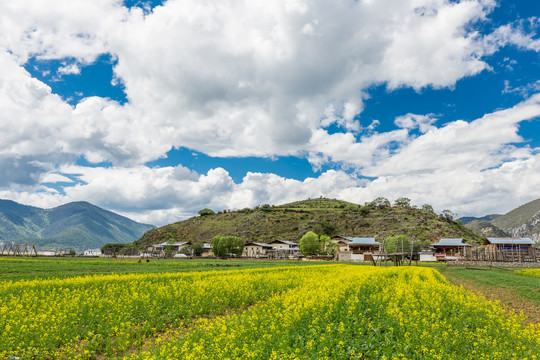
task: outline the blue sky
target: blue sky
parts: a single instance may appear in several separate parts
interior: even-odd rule
[[[540,39],[540,6],[537,1],[445,0],[399,1],[341,1],[330,4],[322,1],[193,1],[58,1],[52,5],[33,0],[30,7],[15,3],[0,5],[0,63],[0,126],[5,139],[0,144],[0,197],[46,208],[82,199],[144,222],[161,225],[193,216],[200,208],[231,209],[324,196],[360,203],[382,196],[392,200],[405,195],[416,205],[432,204],[436,210],[450,209],[462,216],[505,212],[540,196]]]

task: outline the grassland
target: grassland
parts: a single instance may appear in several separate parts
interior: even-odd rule
[[[153,259],[148,263],[143,260],[139,263],[136,258],[120,258],[116,259],[104,258],[54,258],[0,257],[0,281],[11,281],[45,279],[62,278],[90,275],[105,275],[119,273],[166,273],[237,269],[244,268],[256,268],[290,266],[296,265],[300,266],[308,264],[295,261],[222,260],[216,259],[209,260],[203,259],[191,259],[187,260],[181,259]]]
[[[149,263],[117,259],[20,259],[0,258],[0,358],[41,359],[372,359],[462,359],[469,358],[502,359],[533,359],[540,351],[540,327],[508,310],[503,304],[488,301],[481,295],[451,284],[433,267],[379,267],[307,262],[184,260],[153,261]],[[520,298],[536,301],[525,289],[538,287],[539,278],[500,271],[493,284],[516,283]],[[489,276],[438,265],[438,270],[450,278],[490,283]]]
[[[522,312],[531,322],[540,323],[540,278],[532,276],[525,276],[522,272],[535,274],[540,272],[540,270],[530,270],[487,268],[478,268],[470,269],[463,267],[455,267],[439,266],[439,271],[450,280],[453,284],[464,287],[474,292],[481,294],[487,298],[493,300],[498,300],[505,308],[510,309],[518,313]]]

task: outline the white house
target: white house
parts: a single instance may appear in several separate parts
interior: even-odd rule
[[[101,249],[97,248],[98,249],[90,249],[84,250],[83,255],[84,256],[101,256],[102,254]]]
[[[272,251],[273,249],[272,245],[271,245],[264,243],[248,242],[250,243],[245,244],[242,256],[244,257],[257,258],[266,258],[268,257],[268,253]]]

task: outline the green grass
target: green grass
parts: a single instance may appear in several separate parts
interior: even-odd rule
[[[315,262],[281,261],[230,260],[210,259],[152,259],[148,264],[144,260],[138,264],[138,259],[84,258],[28,258],[0,257],[0,281],[12,281],[42,279],[47,278],[64,278],[84,275],[122,273],[137,273],[184,272],[249,268],[275,267],[297,265],[313,265]]]
[[[521,275],[516,272],[501,269],[491,268],[486,268],[482,270],[468,269],[462,267],[438,266],[438,270],[444,275],[458,280],[475,283],[482,287],[487,287],[491,289],[501,289],[515,295],[518,299],[528,301],[540,307],[540,279]]]

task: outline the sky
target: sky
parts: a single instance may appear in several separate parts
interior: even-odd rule
[[[540,196],[540,3],[536,0],[335,0],[170,0],[166,1],[74,0],[0,1],[0,198],[47,209],[72,201],[86,201],[142,222],[159,226],[188,218],[204,207],[215,211],[284,203],[323,196],[362,204],[381,196],[393,201],[400,197],[409,197],[414,205],[431,204],[438,213],[448,208],[462,217],[507,212]]]

